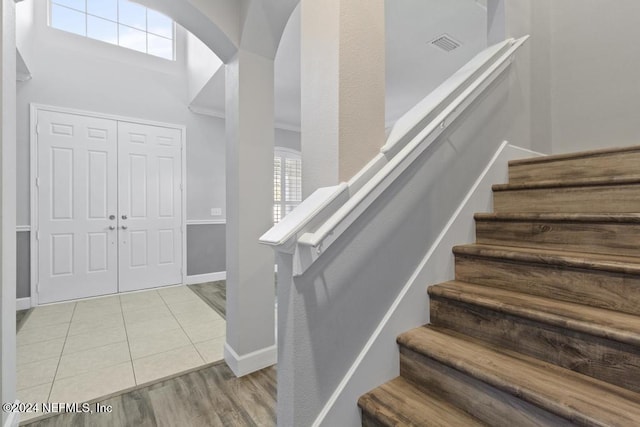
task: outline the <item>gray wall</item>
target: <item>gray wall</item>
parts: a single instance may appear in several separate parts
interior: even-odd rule
[[[17,286],[17,298],[25,298],[30,296],[30,233],[26,231],[17,232],[17,246],[16,250],[17,262],[17,274],[16,278]]]
[[[226,270],[226,262],[225,239],[226,228],[224,224],[214,225],[191,224],[187,226],[187,241],[189,242],[187,250],[187,275],[197,275],[215,272],[221,272]],[[210,243],[215,241],[215,245]]]

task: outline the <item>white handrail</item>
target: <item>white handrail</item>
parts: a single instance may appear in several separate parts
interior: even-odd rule
[[[297,244],[318,248],[331,234],[333,242],[343,230],[349,227],[398,176],[486,89],[509,65],[514,53],[530,36],[526,36],[516,40],[510,39],[489,48],[479,54],[398,121],[392,130],[380,153],[346,184],[320,189],[302,203],[281,222],[277,224],[260,238],[261,243],[275,246],[290,247],[293,239],[297,239]]]

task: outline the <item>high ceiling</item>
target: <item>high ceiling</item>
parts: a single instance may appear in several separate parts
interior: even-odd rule
[[[386,91],[386,109],[387,125],[390,125],[455,71],[486,46],[486,2],[478,0],[386,0]],[[298,6],[286,27],[275,61],[275,108],[276,122],[279,126],[296,129],[300,127],[300,15]],[[193,102],[196,107],[224,112],[224,73],[217,73]],[[460,44],[458,48],[447,52],[431,44],[433,40],[444,33]]]

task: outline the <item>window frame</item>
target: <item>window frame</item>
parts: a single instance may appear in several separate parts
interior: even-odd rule
[[[88,12],[87,0],[84,0],[85,6],[84,11],[58,3],[54,0],[47,0],[47,12],[46,23],[49,28],[79,37],[112,46],[114,46],[162,60],[176,62],[178,57],[177,48],[177,33],[176,22],[172,18],[146,6],[138,5],[145,9],[145,31],[124,23],[120,22],[119,7],[119,0],[116,1],[118,11],[116,20],[93,14]],[[67,9],[84,15],[84,34],[80,34],[61,28],[52,25],[53,8],[54,4],[59,7]],[[100,39],[88,36],[88,21],[89,17],[97,18],[115,24],[117,32],[117,42],[113,43]],[[148,17],[147,12],[151,10],[167,17],[171,22],[171,38],[152,32],[148,31]],[[145,51],[135,49],[120,44],[120,26],[126,27],[137,31],[144,32],[145,36]],[[162,38],[171,42],[171,46],[172,54],[170,59],[166,57],[149,53],[149,35]]]

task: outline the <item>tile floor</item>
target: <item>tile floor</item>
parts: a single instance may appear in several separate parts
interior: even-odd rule
[[[226,327],[225,320],[186,286],[173,287],[39,307],[32,311],[17,335],[18,383],[18,399],[23,402],[83,402],[222,359]]]

